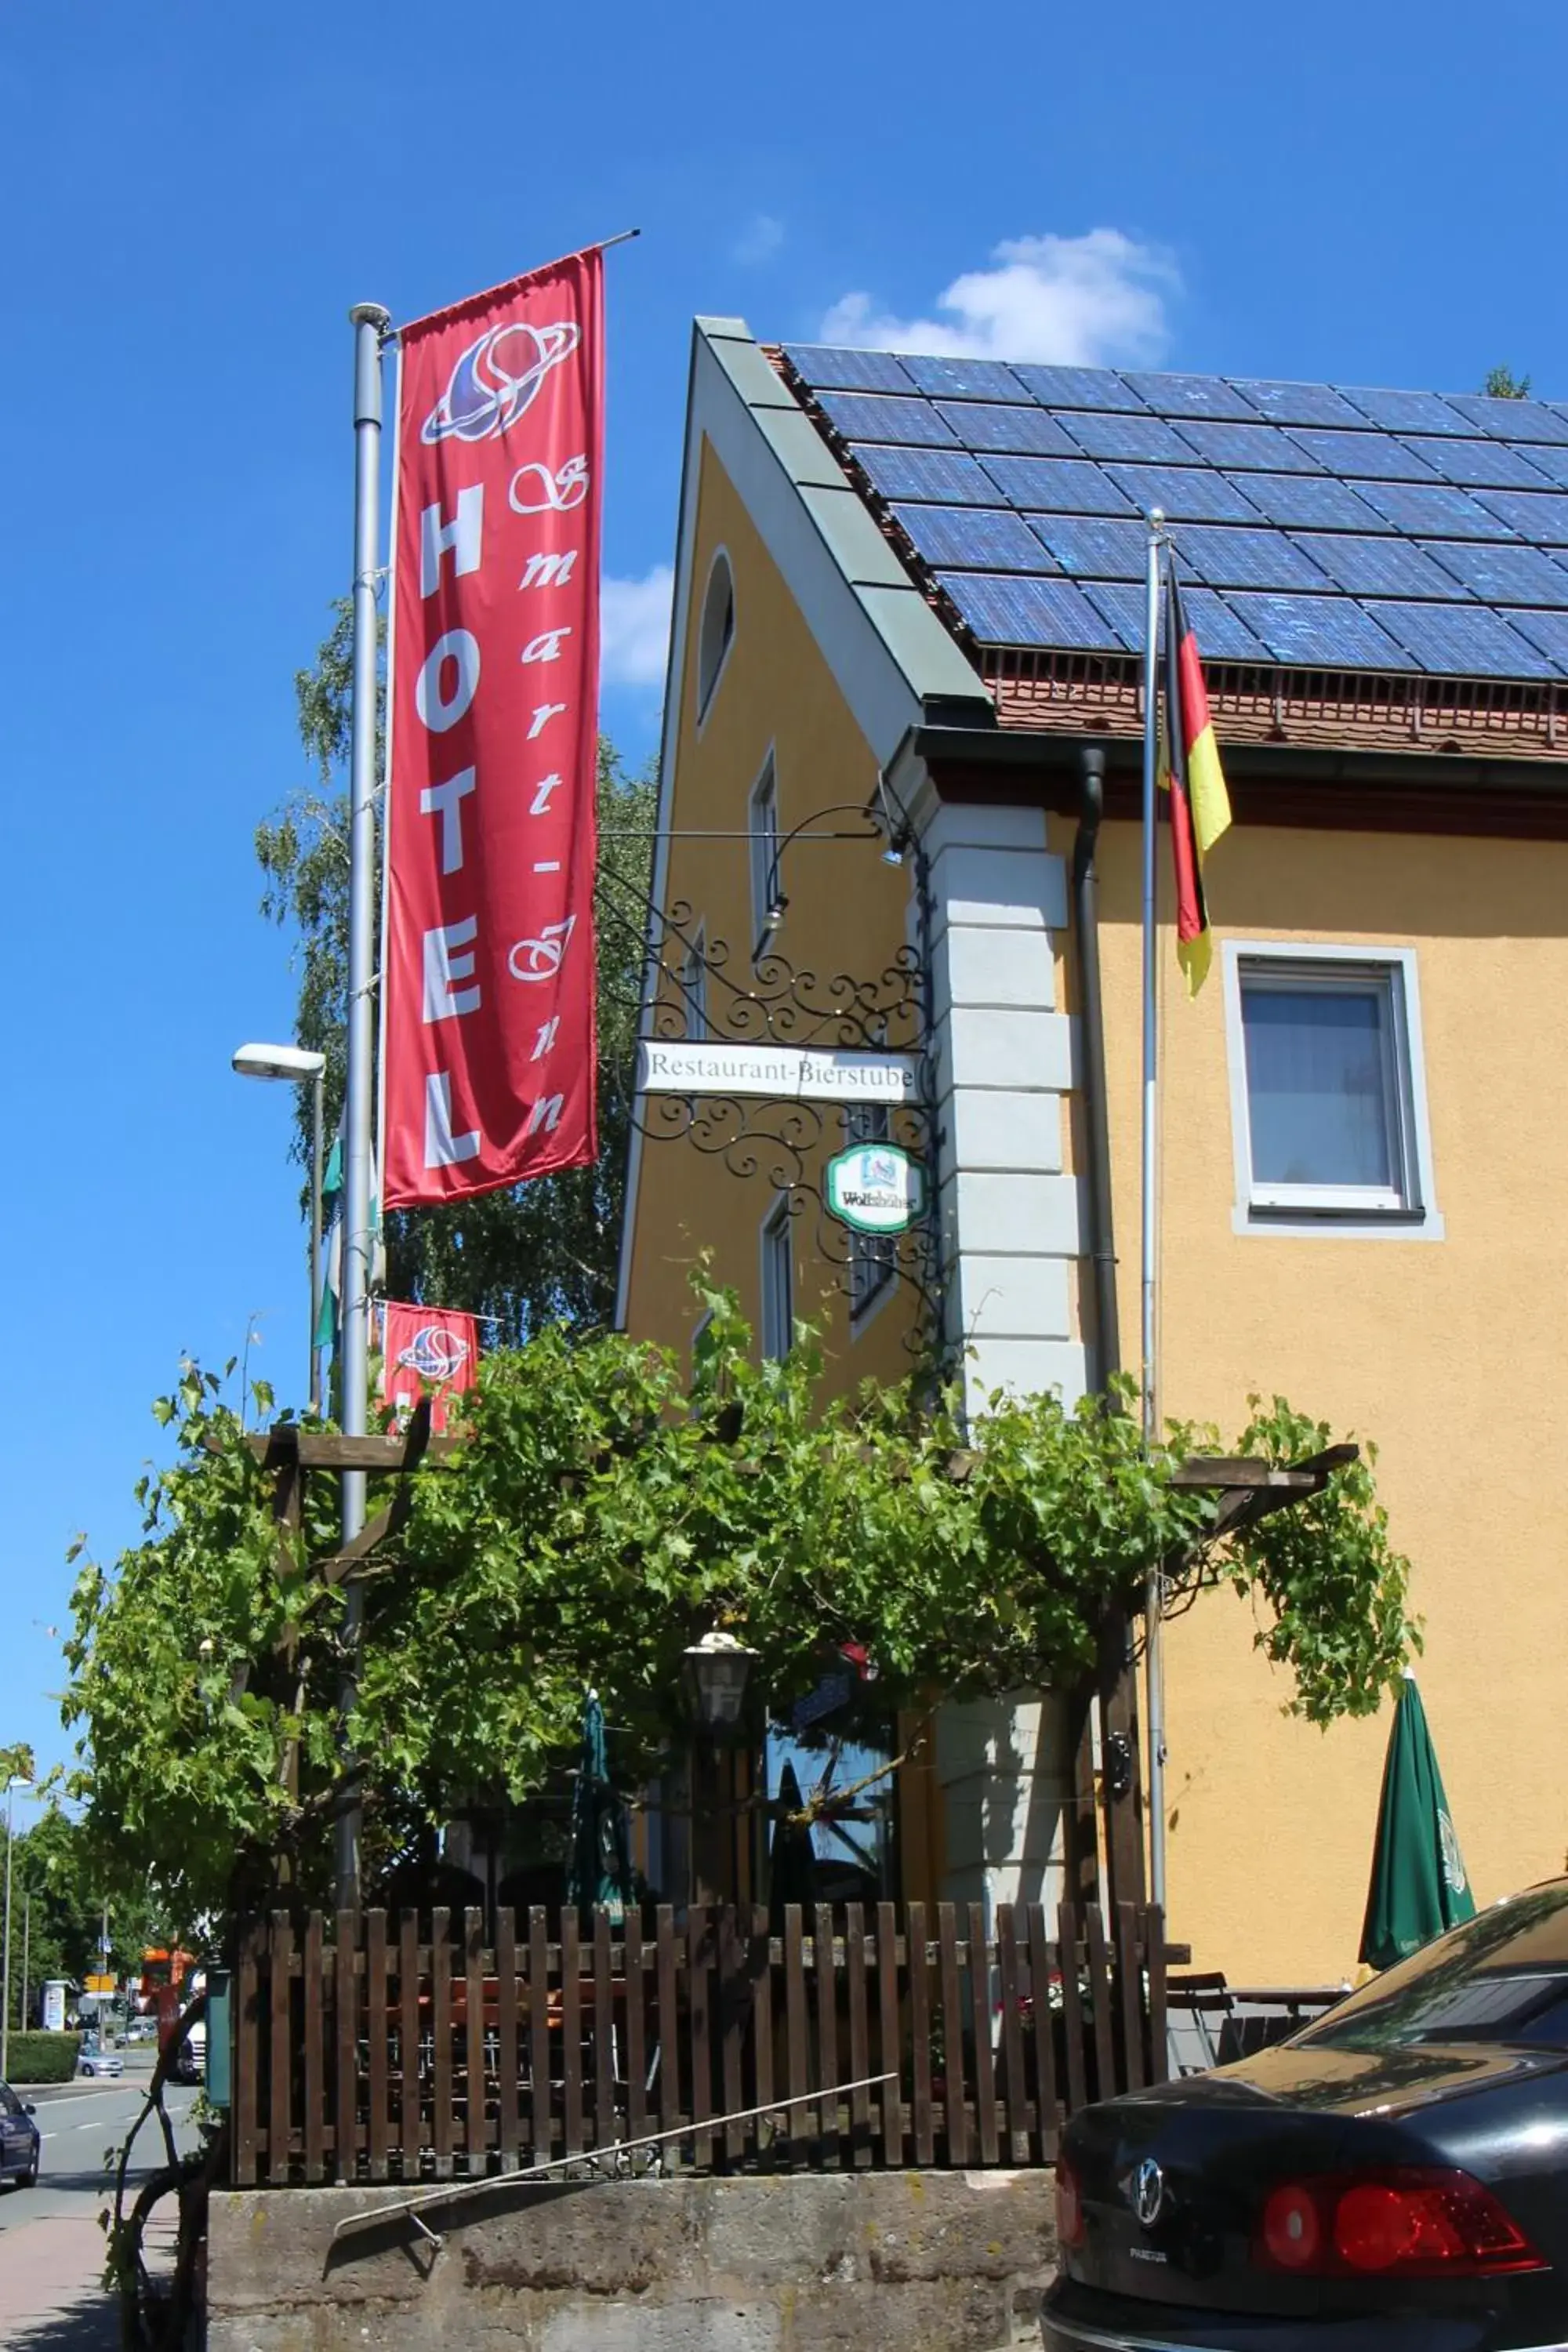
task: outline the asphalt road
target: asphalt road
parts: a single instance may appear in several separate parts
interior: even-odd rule
[[[0,2189],[0,2233],[35,2221],[81,2214],[95,2218],[110,2189],[119,2149],[142,2105],[153,2063],[149,2058],[132,2062],[125,2076],[115,2082],[93,2080],[17,2092],[19,2096],[35,2104],[43,2143],[39,2182],[33,2189]],[[163,2161],[162,2135],[153,2120],[139,2135],[132,2168],[132,2179],[154,2169]],[[196,2145],[196,2135],[183,2126],[195,2095],[195,2090],[177,2088],[167,2093],[165,2103],[177,2126],[181,2149]]]
[[[150,2053],[138,2053],[118,2082],[82,2081],[52,2088],[20,2089],[20,2095],[34,2103],[43,2139],[39,2181],[32,2189],[0,2189],[0,2345],[31,2352],[113,2352],[120,2337],[113,2305],[101,2290],[105,2242],[97,2218],[110,2202],[119,2148],[142,2109],[153,2063]],[[133,2181],[162,2165],[163,2135],[154,2124],[142,2126],[129,2176]],[[197,2136],[186,2121],[196,2093],[176,2088],[165,2095],[182,2149],[196,2145]],[[148,2252],[156,2263],[172,2252],[173,2202],[154,2216]]]

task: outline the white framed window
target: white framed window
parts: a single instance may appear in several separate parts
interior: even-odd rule
[[[709,972],[705,924],[699,925],[687,946],[681,961],[679,981],[685,1038],[693,1042],[703,1042],[710,1038],[708,984]]]
[[[890,1234],[869,1234],[849,1227],[848,1233],[848,1290],[852,1329],[891,1285],[896,1270],[897,1236]],[[847,1106],[845,1113],[846,1148],[891,1141],[891,1111],[887,1105]]]
[[[1439,1238],[1443,1230],[1434,1194],[1415,951],[1226,941],[1225,945],[1225,988],[1237,1184],[1236,1226],[1238,1231]]]
[[[749,796],[748,814],[754,961],[764,950],[782,917],[783,902],[778,864],[779,838],[777,781],[773,751],[771,747]]]
[[[792,1220],[789,1194],[778,1194],[761,1228],[761,1343],[763,1358],[777,1360],[787,1353],[793,1339],[794,1284]]]
[[[706,585],[699,627],[697,666],[697,715],[699,726],[704,721],[723,672],[735,635],[735,602],[732,569],[726,551],[721,546],[713,555]]]

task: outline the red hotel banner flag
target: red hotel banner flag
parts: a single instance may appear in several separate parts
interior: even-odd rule
[[[434,1391],[431,1427],[436,1433],[444,1433],[448,1423],[445,1402],[447,1393],[460,1393],[475,1387],[479,1351],[477,1320],[469,1314],[388,1301],[384,1307],[382,1395],[384,1402],[396,1407],[399,1423],[405,1421],[423,1395]]]
[[[594,886],[604,348],[602,254],[595,248],[405,328],[401,332],[383,1023],[384,1205],[394,1208],[463,1199],[595,1158]]]

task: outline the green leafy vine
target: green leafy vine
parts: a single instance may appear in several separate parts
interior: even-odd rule
[[[1000,1398],[967,1429],[955,1397],[905,1384],[824,1399],[820,1351],[807,1330],[784,1361],[759,1363],[733,1297],[707,1289],[689,1375],[671,1352],[616,1335],[574,1339],[557,1326],[486,1360],[455,1455],[414,1474],[408,1516],[363,1565],[363,1647],[350,1742],[364,1762],[368,1866],[391,1874],[426,1824],[480,1795],[522,1798],[557,1773],[575,1745],[585,1686],[600,1690],[627,1780],[653,1771],[684,1735],[679,1654],[710,1626],[732,1631],[758,1654],[757,1678],[777,1708],[813,1686],[837,1644],[868,1644],[888,1705],[1035,1686],[1087,1689],[1109,1613],[1137,1613],[1151,1565],[1162,1564],[1173,1606],[1216,1583],[1253,1596],[1260,1646],[1285,1679],[1285,1704],[1317,1724],[1373,1710],[1417,1638],[1407,1610],[1409,1566],[1391,1546],[1369,1446],[1310,1500],[1232,1536],[1215,1534],[1215,1496],[1176,1477],[1215,1433],[1173,1425],[1147,1450],[1125,1399]],[[300,1527],[279,1523],[273,1487],[217,1378],[191,1366],[156,1411],[178,1440],[174,1462],[144,1481],[144,1538],[109,1572],[89,1563],[77,1587],[66,1712],[83,1741],[76,1789],[100,1849],[125,1869],[153,1870],[184,1916],[259,1898],[280,1867],[306,1895],[325,1892],[340,1758],[342,1590],[327,1567],[337,1547],[335,1481],[314,1475]],[[1278,1402],[1243,1431],[1238,1449],[1288,1464],[1325,1446],[1330,1432]],[[389,1500],[391,1480],[374,1480],[371,1510]]]

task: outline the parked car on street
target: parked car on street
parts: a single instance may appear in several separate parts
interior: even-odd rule
[[[22,2188],[33,2187],[37,2179],[41,2147],[41,2137],[35,2119],[34,2105],[25,2101],[7,2084],[0,2082],[0,2181],[8,2180]]]
[[[171,2071],[174,2080],[184,2084],[201,2084],[205,2079],[205,2051],[206,2036],[205,2021],[198,2018],[191,2026],[183,2039]]]
[[[124,2040],[128,2045],[156,2042],[158,2030],[156,2018],[152,2017],[137,2017],[131,2020],[125,2031]]]
[[[1554,1880],[1492,1907],[1376,1979],[1290,2040],[1227,2066],[1087,2108],[1065,2130],[1058,2177],[1060,2272],[1042,2315],[1046,2352],[1500,2352],[1568,2343],[1568,1879]]]

